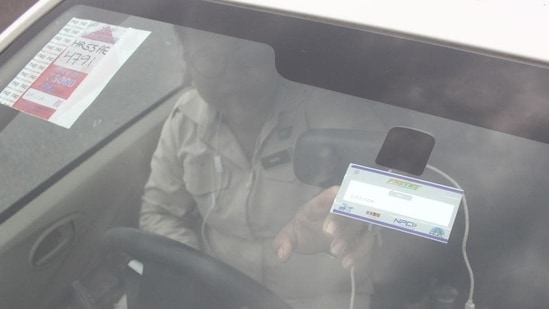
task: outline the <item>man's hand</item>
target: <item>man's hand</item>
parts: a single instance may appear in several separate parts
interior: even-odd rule
[[[331,206],[340,187],[332,187],[322,192],[300,208],[296,215],[279,233],[273,241],[273,247],[280,261],[285,263],[293,253],[312,254],[328,252],[340,259],[344,268],[349,269],[355,265],[357,261],[366,257],[375,241],[374,234],[368,230],[368,224],[329,213]]]

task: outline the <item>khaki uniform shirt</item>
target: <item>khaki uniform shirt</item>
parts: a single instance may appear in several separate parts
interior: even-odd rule
[[[339,120],[341,108],[350,97],[338,96],[324,90],[288,82],[289,86],[277,97],[275,111],[260,133],[251,162],[245,155],[236,139],[219,118],[219,114],[203,101],[194,88],[185,90],[164,125],[158,145],[151,162],[151,175],[145,187],[140,222],[141,228],[163,235],[205,251],[262,283],[296,308],[348,308],[351,286],[350,273],[342,268],[340,261],[325,254],[307,255],[294,254],[288,263],[280,264],[272,247],[273,238],[293,217],[299,208],[323,189],[298,182],[293,172],[292,151],[298,137],[310,127],[350,127],[350,123],[360,128],[360,122],[350,122],[348,112]],[[355,270],[357,287],[356,308],[366,308],[372,289],[364,264]],[[200,223],[206,217],[205,232],[207,247],[201,239]]]

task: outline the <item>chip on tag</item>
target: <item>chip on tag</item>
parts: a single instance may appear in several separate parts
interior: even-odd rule
[[[464,191],[463,190],[451,187],[380,170],[354,164],[350,164],[348,168],[339,191],[332,206],[331,212],[348,217],[441,242],[447,244]]]

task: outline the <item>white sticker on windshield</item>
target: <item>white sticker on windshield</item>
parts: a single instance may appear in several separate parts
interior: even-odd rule
[[[446,186],[389,172],[353,164],[350,164],[331,210],[334,213],[367,222],[445,243],[448,241],[459,206],[464,193],[461,189]]]
[[[0,94],[0,103],[34,116],[44,119],[69,129],[82,113],[89,107],[119,69],[148,36],[151,32],[101,23],[95,21],[73,18],[57,33],[19,73]]]

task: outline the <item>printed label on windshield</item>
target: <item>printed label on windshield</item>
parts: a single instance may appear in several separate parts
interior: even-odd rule
[[[73,18],[59,31],[7,86],[0,94],[0,103],[26,113],[49,121],[69,129],[82,113],[86,110],[105,87],[118,70],[148,36],[150,32],[100,23],[95,21]]]
[[[331,210],[334,213],[367,222],[442,242],[447,244],[463,194],[462,190],[368,167],[352,164],[348,168],[340,189]]]

